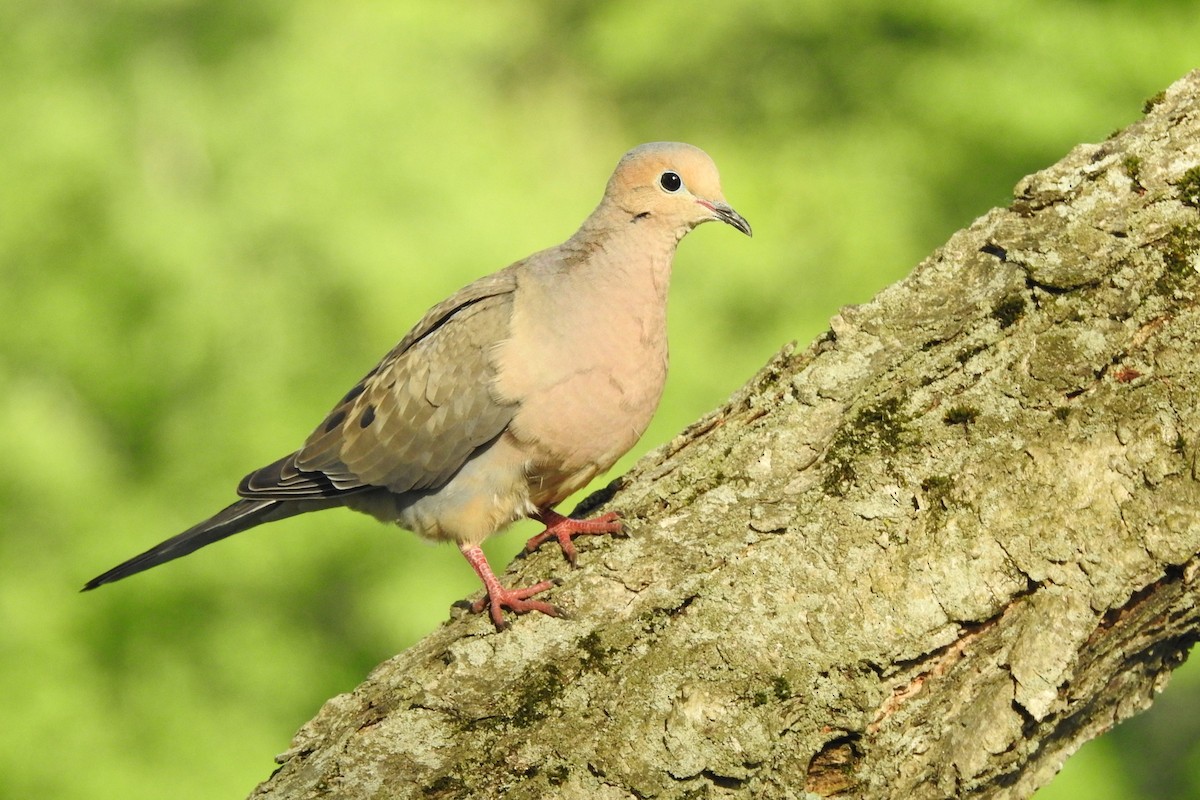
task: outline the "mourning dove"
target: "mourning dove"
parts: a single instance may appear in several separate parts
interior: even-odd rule
[[[751,236],[751,225],[724,201],[715,164],[701,149],[682,143],[649,143],[629,151],[618,163],[599,205],[571,238],[474,282],[431,309],[391,352],[342,398],[300,449],[244,477],[237,489],[241,499],[206,520],[87,582],[85,591],[167,562],[251,527],[310,511],[346,506],[434,540],[454,540],[485,586],[486,596],[471,608],[477,612],[487,608],[497,629],[505,626],[504,611],[559,613],[552,604],[531,598],[554,584],[547,580],[525,588],[505,588],[493,574],[479,543],[521,517],[539,519],[547,528],[527,544],[531,550],[553,537],[574,564],[573,535],[620,531],[615,513],[580,521],[557,514],[552,508],[612,465],[639,440],[659,403],[667,371],[666,299],[676,244],[696,225],[718,219]]]

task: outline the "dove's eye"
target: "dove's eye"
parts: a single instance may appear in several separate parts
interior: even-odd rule
[[[678,192],[682,188],[683,184],[682,180],[678,174],[672,171],[666,171],[660,176],[659,181],[661,187],[666,191],[670,193]]]

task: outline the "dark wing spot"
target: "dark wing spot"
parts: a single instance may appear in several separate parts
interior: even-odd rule
[[[340,402],[339,405],[347,403],[359,396],[365,391],[365,380],[358,384],[347,393]]]
[[[633,216],[630,221],[633,223],[637,223],[643,219],[648,218],[652,215],[648,211],[646,212],[642,212]]]
[[[337,412],[330,416],[324,428],[324,432],[329,432],[340,425],[344,420],[346,416],[345,410],[338,410]]]
[[[361,428],[366,428],[375,420],[375,405],[368,405],[359,422]]]

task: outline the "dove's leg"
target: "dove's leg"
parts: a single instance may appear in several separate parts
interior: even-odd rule
[[[508,627],[502,610],[506,608],[516,613],[536,611],[552,616],[559,616],[559,609],[550,603],[527,599],[550,588],[557,583],[551,580],[543,581],[529,587],[517,589],[507,589],[503,587],[491,569],[481,548],[477,545],[460,545],[460,549],[485,586],[487,593],[485,597],[472,604],[471,609],[472,613],[479,613],[488,608],[493,622],[498,630]]]
[[[532,552],[550,539],[557,539],[566,558],[573,566],[576,561],[576,551],[571,540],[572,536],[583,534],[609,534],[622,532],[622,525],[616,512],[610,512],[589,520],[579,520],[563,516],[550,509],[543,509],[532,517],[546,525],[546,529],[526,542],[526,552]]]

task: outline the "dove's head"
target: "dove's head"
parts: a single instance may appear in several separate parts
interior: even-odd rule
[[[699,148],[683,143],[657,142],[638,146],[624,155],[610,179],[605,194],[605,203],[610,211],[625,216],[630,224],[662,227],[673,230],[679,238],[699,224],[713,220],[725,222],[749,236],[752,232],[749,223],[726,202],[721,189],[718,171],[711,158]]]

